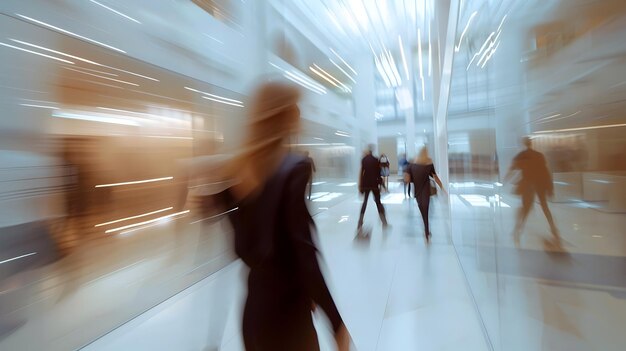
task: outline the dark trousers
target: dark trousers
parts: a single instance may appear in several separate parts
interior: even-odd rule
[[[381,202],[380,189],[364,189],[364,198],[360,213],[360,217],[358,223],[358,228],[361,228],[363,224],[363,220],[367,205],[369,197],[370,192],[372,192],[374,196],[374,200],[376,204],[381,221],[386,225],[387,223],[385,215],[385,210]]]
[[[411,189],[411,182],[406,183],[406,181],[404,184],[405,194],[407,197],[411,197],[411,193],[410,195]]]
[[[535,195],[539,198],[540,205],[549,224],[552,234],[557,238],[559,238],[558,230],[554,222],[552,215],[548,206],[546,192],[544,191],[536,191],[533,189],[523,190],[522,195],[522,208],[519,209],[517,216],[517,222],[515,228],[515,234],[519,235],[534,204]]]
[[[248,298],[244,309],[242,331],[243,339],[246,351],[320,351],[317,335],[311,315],[311,301],[290,296],[286,301],[276,302],[266,296],[250,296],[255,294],[249,291]],[[279,297],[273,297],[275,301]]]
[[[426,186],[422,190],[416,193],[416,201],[424,223],[425,233],[426,236],[429,236],[430,231],[429,228],[429,215],[430,193],[430,186]]]

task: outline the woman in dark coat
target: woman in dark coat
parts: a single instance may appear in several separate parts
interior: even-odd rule
[[[410,179],[414,186],[415,196],[424,224],[426,241],[430,241],[431,234],[429,226],[429,208],[431,192],[431,186],[430,179],[433,178],[436,183],[444,193],[445,190],[441,181],[437,175],[431,158],[429,157],[427,148],[423,147],[415,161],[408,166],[406,179]]]
[[[305,204],[305,190],[311,175],[311,166],[304,157],[289,153],[286,142],[299,128],[300,113],[297,106],[299,91],[290,85],[278,82],[265,84],[259,88],[252,102],[250,122],[242,153],[231,162],[230,177],[236,184],[220,194],[220,202],[226,206],[225,210],[234,209],[229,215],[235,234],[235,251],[250,269],[248,280],[248,293],[243,315],[243,337],[247,351],[273,350],[319,350],[318,341],[311,314],[317,304],[323,309],[332,324],[339,350],[348,350],[349,336],[325,282],[317,261],[317,251],[312,236],[313,221]]]

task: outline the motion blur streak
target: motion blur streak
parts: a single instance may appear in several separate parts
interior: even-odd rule
[[[122,50],[95,40],[86,37],[60,28],[44,22],[21,14],[15,14],[20,17],[41,25],[58,31],[67,34],[71,35],[76,37],[96,44],[122,53],[126,53],[126,51]]]
[[[0,264],[2,264],[16,260],[30,256],[37,254],[37,252],[31,252],[33,253],[26,254],[16,257],[9,259],[3,260],[5,261],[0,261]]]
[[[230,223],[257,199],[265,211],[294,193],[258,189],[287,151],[308,161],[304,201],[316,226],[313,241],[318,243],[330,292],[358,350],[380,350],[623,351],[626,339],[626,125],[626,0],[254,0],[54,0],[1,0],[0,5],[0,345],[0,350],[242,350],[241,299],[249,293],[235,233],[241,223]],[[359,226],[364,155],[372,179],[363,226]],[[289,84],[292,99],[275,92],[259,97],[252,93],[269,81]],[[255,237],[275,225],[284,229],[284,214],[271,224],[251,227]],[[332,336],[319,328],[319,349],[332,349]],[[389,226],[384,226],[375,206],[377,187]],[[252,202],[227,201],[241,190]],[[324,324],[320,308],[314,311],[315,326]],[[435,173],[444,186],[429,187]]]
[[[190,212],[189,210],[185,210],[180,212],[160,217],[150,220],[133,224],[111,229],[105,231],[106,234],[111,233],[123,230],[140,226],[144,226],[144,225],[161,221],[170,218],[178,216],[189,213]]]
[[[135,19],[116,10],[101,3],[94,0],[88,0],[91,1],[93,3],[98,5],[112,12],[130,20],[136,23],[141,24],[141,22]]]
[[[66,57],[73,58],[80,61],[96,65],[100,65],[98,63],[79,57],[55,50],[50,49],[42,46],[37,45],[27,42],[15,39],[10,39],[11,41],[39,49],[42,50],[58,54]]]
[[[71,64],[75,64],[73,62],[59,58],[44,54],[33,51],[8,44],[0,42],[0,45],[11,48],[19,50],[37,55],[51,59],[65,63]]]
[[[185,88],[185,89],[203,94],[217,99],[222,100],[233,102],[240,104],[243,104],[243,102],[238,100],[227,98],[220,96],[212,94],[198,90],[192,88],[186,87]]]
[[[230,105],[240,107],[244,107],[242,104],[230,102],[219,99],[214,98],[206,96],[203,96],[202,98],[213,101],[228,105]]]
[[[123,182],[119,183],[105,184],[97,185],[94,187],[99,188],[110,187],[121,186],[139,184],[155,182],[156,182],[175,179],[171,176],[167,177],[165,177],[150,179],[134,181]]]
[[[103,79],[105,79],[121,83],[134,86],[139,86],[139,84],[134,83],[116,79],[99,75],[81,71],[76,69],[72,69],[67,67],[64,67],[65,69],[72,70],[72,71],[96,77]]]
[[[132,219],[134,219],[147,216],[158,213],[173,209],[173,207],[170,207],[150,212],[134,216],[124,218],[112,221],[99,224],[96,224],[95,227],[98,227],[116,223]]]
[[[29,104],[20,104],[21,106],[30,107],[40,108],[49,109],[58,109],[58,107],[50,106],[41,105]]]

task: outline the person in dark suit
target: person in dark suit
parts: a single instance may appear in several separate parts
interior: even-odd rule
[[[385,213],[385,210],[381,202],[380,187],[382,182],[380,162],[379,162],[378,158],[374,157],[371,148],[370,148],[363,159],[362,158],[359,182],[359,192],[364,195],[364,198],[357,227],[357,230],[360,234],[362,230],[364,216],[370,192],[373,193],[374,198],[378,211],[379,215],[384,227],[388,226]]]
[[[406,175],[410,164],[405,154],[400,155],[399,164],[399,170],[402,174]],[[411,181],[410,179],[406,179],[403,181],[403,185],[405,198],[410,198],[411,186]]]
[[[547,203],[547,197],[553,196],[553,183],[551,174],[547,166],[546,160],[543,154],[537,151],[532,148],[532,141],[529,137],[525,137],[521,140],[527,149],[519,153],[514,157],[510,168],[505,177],[505,181],[510,181],[515,170],[519,171],[521,176],[515,187],[515,193],[521,196],[522,200],[522,206],[519,210],[517,216],[517,220],[514,231],[514,238],[516,245],[518,245],[523,227],[528,216],[533,207],[535,195],[539,198],[540,205],[549,224],[555,244],[560,244],[560,236]]]
[[[317,304],[323,309],[332,324],[339,350],[347,350],[349,346],[349,335],[326,284],[317,261],[317,250],[312,237],[313,220],[306,207],[305,190],[311,176],[312,168],[306,158],[289,153],[286,143],[299,127],[300,114],[297,105],[299,90],[283,82],[269,82],[259,88],[251,104],[251,118],[242,153],[231,161],[232,169],[225,172],[235,178],[234,185],[218,195],[219,201],[227,211],[235,233],[235,251],[250,269],[248,277],[248,293],[244,310],[242,331],[246,351],[319,350],[319,345],[311,314]]]
[[[308,199],[311,200],[312,190],[312,185],[313,175],[316,171],[316,169],[314,161],[312,157],[310,157],[309,152],[305,150],[304,155],[306,159],[306,160],[309,164],[311,169],[311,176],[308,183]]]

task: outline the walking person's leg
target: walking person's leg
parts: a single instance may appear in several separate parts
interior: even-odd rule
[[[382,222],[385,227],[388,225],[386,218],[384,206],[383,206],[381,201],[380,190],[376,189],[372,191],[374,196],[374,198],[380,218]]]
[[[533,190],[527,190],[522,193],[522,207],[518,210],[517,219],[514,231],[514,236],[515,244],[519,246],[519,242],[522,230],[533,204],[534,199],[534,195],[535,195]]]
[[[421,191],[420,193],[416,193],[416,201],[422,217],[424,225],[425,235],[426,239],[429,240],[431,235],[429,225],[429,215],[428,215],[430,199],[430,194],[426,191],[431,191],[428,187],[425,191]]]
[[[537,194],[540,202],[541,207],[548,222],[550,226],[551,232],[553,236],[557,241],[560,240],[560,236],[557,228],[555,224],[550,210],[548,206],[545,192],[540,192]]]
[[[364,216],[366,209],[369,196],[369,194],[371,190],[365,190],[363,195],[364,195],[363,203],[361,208],[360,215],[357,228],[359,230],[362,228]]]
[[[312,179],[313,181],[312,176],[309,180],[308,195],[308,199],[311,200],[312,192],[312,186],[313,184]]]

